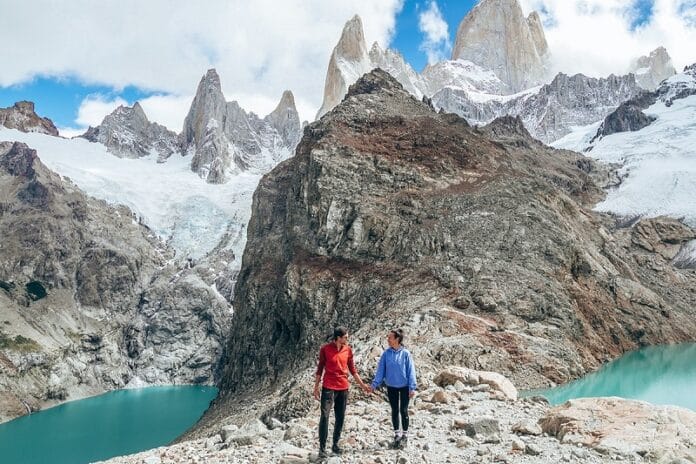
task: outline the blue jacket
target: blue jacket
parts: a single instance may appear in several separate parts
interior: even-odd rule
[[[389,387],[400,388],[408,386],[410,391],[414,391],[417,389],[415,368],[411,354],[406,348],[402,347],[396,350],[390,347],[385,350],[380,358],[375,376],[371,387],[375,389],[379,387],[383,381]]]

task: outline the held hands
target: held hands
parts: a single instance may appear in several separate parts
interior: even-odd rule
[[[409,398],[413,398],[416,394],[416,391],[412,390],[410,390],[408,394]]]

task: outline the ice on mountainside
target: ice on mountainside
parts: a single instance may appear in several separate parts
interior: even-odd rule
[[[156,155],[133,159],[119,158],[109,153],[104,145],[77,138],[71,140],[32,133],[24,133],[16,130],[0,129],[0,140],[20,141],[37,150],[38,156],[48,168],[69,179],[89,195],[113,204],[122,204],[130,208],[140,220],[162,239],[168,241],[177,252],[179,259],[192,258],[198,260],[217,247],[233,251],[236,260],[240,259],[246,237],[245,233],[251,210],[252,195],[261,176],[253,173],[241,173],[222,185],[208,184],[190,169],[189,158],[174,153],[165,163],[159,163]],[[238,262],[231,265],[238,267]]]
[[[590,141],[596,133],[599,123],[577,128],[572,133],[552,144],[556,147],[581,151],[598,160],[621,165],[619,176],[623,179],[619,186],[609,191],[605,200],[597,205],[598,210],[629,217],[640,216],[652,217],[662,215],[684,219],[687,224],[696,227],[696,153],[693,149],[696,145],[696,65],[692,65],[682,72],[665,80],[655,92],[655,102],[642,111],[654,122],[636,131],[614,133],[594,141],[590,146]]]

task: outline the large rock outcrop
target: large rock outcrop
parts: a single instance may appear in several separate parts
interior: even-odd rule
[[[177,134],[154,122],[150,122],[140,104],[136,102],[133,107],[120,106],[104,118],[101,124],[96,127],[90,127],[82,137],[90,141],[104,144],[110,153],[122,158],[138,158],[157,154],[158,160],[163,161],[179,150],[180,143]]]
[[[156,239],[151,231],[139,224],[127,207],[116,208],[87,196],[71,183],[45,168],[34,151],[24,144],[1,142],[0,147],[0,338],[0,422],[42,407],[131,385],[194,383],[212,383],[215,366],[221,354],[229,323],[229,306],[194,269],[181,269],[173,266],[173,252]]]
[[[22,101],[15,103],[12,107],[4,108],[0,108],[0,125],[12,129],[16,129],[25,132],[36,132],[55,136],[59,135],[58,130],[50,119],[41,117],[36,114],[34,110],[34,103],[27,101]]]
[[[253,113],[248,113],[235,102],[226,102],[221,87],[219,76],[214,69],[210,69],[201,80],[190,109],[185,119],[182,135],[183,151],[192,156],[191,169],[211,183],[223,183],[232,175],[244,171],[261,173],[269,170],[281,160],[290,157],[301,132],[301,128],[292,93],[288,91],[284,92],[278,107],[263,120]]]
[[[235,314],[220,381],[221,395],[203,422],[209,424],[270,391],[284,392],[281,401],[267,412],[284,418],[311,408],[306,392],[292,386],[310,379],[316,351],[331,326],[342,323],[353,329],[358,356],[372,357],[380,353],[380,343],[386,327],[404,326],[409,334],[409,345],[425,371],[434,372],[438,366],[455,365],[506,374],[518,388],[565,382],[637,346],[695,339],[693,272],[674,268],[663,256],[632,244],[631,229],[618,227],[612,218],[592,212],[590,208],[603,194],[592,178],[603,179],[590,160],[576,153],[553,150],[530,137],[519,118],[502,118],[480,131],[455,115],[435,113],[431,107],[414,99],[389,75],[377,69],[354,83],[341,105],[307,128],[295,156],[263,177],[255,194],[243,263],[235,291]]]
[[[546,75],[545,58],[548,52],[548,48],[538,15],[531,14],[529,18],[525,18],[517,0],[482,0],[463,19],[458,28],[452,54],[452,60],[468,60],[481,67],[493,71],[508,87],[508,93],[515,93],[542,83]]]

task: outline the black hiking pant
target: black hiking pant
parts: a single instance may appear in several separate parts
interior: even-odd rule
[[[333,435],[333,444],[337,445],[340,438],[343,426],[348,397],[348,390],[333,390],[326,388],[322,388],[321,397],[321,413],[319,425],[319,435],[320,449],[325,449],[328,433],[329,418],[331,411],[333,405],[335,420]]]
[[[409,390],[408,386],[397,388],[387,386],[387,394],[391,408],[391,414],[393,429],[395,430],[399,430],[399,416],[401,416],[402,431],[407,431],[409,426],[409,421],[408,408],[410,399],[409,396]]]

